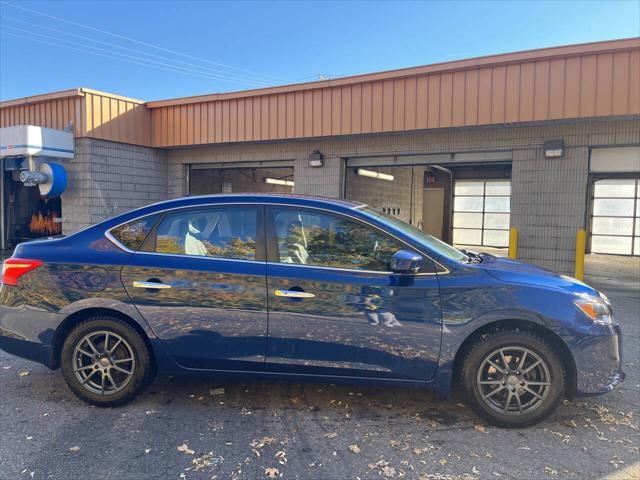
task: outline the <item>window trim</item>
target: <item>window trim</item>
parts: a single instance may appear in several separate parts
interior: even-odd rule
[[[163,209],[127,220],[108,229],[104,233],[105,237],[120,248],[129,253],[141,253],[149,255],[172,255],[153,252],[133,251],[121,244],[109,232],[120,226],[139,219],[156,214],[163,214],[187,209],[226,206],[232,206],[255,205],[259,211],[257,230],[261,228],[264,234],[261,239],[257,234],[257,244],[261,242],[264,248],[264,259],[257,260],[228,259],[216,257],[207,257],[183,255],[175,255],[181,258],[192,258],[225,261],[256,262],[263,262],[269,264],[268,255],[269,236],[268,228],[272,228],[267,221],[268,215],[267,210],[274,207],[280,207],[297,208],[324,212],[345,217],[375,229],[407,246],[421,255],[427,260],[431,261],[435,268],[434,272],[412,274],[416,276],[424,276],[445,275],[451,273],[447,267],[434,259],[422,249],[418,248],[405,240],[363,219],[341,212],[336,212],[324,207],[294,205],[286,203],[267,203],[256,201],[252,202],[214,202],[195,206],[189,205]],[[325,267],[294,264],[286,264],[277,262],[273,265],[286,265],[291,266],[295,265],[310,268],[324,268],[341,271],[351,271],[334,267]],[[388,275],[397,273],[391,272],[382,272],[363,270],[353,270],[357,272],[371,273]],[[357,210],[365,205],[360,205],[352,209]]]
[[[450,273],[448,269],[433,259],[422,251],[404,240],[384,230],[379,227],[359,218],[340,212],[336,212],[322,208],[294,205],[268,204],[266,209],[267,229],[267,264],[281,266],[310,268],[346,272],[385,275],[395,275],[399,273],[391,271],[384,271],[360,269],[355,269],[340,267],[289,263],[279,262],[279,256],[277,238],[277,234],[275,226],[275,210],[282,209],[288,209],[300,211],[319,211],[332,216],[346,219],[372,229],[384,236],[393,239],[408,249],[418,253],[433,264],[433,272],[421,272],[413,275],[420,276],[430,276]]]
[[[141,216],[110,228],[104,233],[107,239],[129,253],[136,253],[140,254],[172,256],[178,258],[188,258],[205,259],[226,261],[257,262],[262,263],[266,262],[266,254],[265,239],[263,233],[265,231],[264,222],[264,205],[257,203],[214,203],[205,205],[187,206],[163,210],[146,215]],[[167,216],[186,210],[209,210],[213,208],[222,208],[229,207],[233,209],[238,209],[249,206],[256,209],[256,237],[255,258],[250,260],[248,259],[182,254],[177,254],[158,252],[145,249],[153,245],[155,251],[155,247],[157,240],[157,230]],[[157,220],[138,249],[134,251],[121,244],[113,235],[111,231],[121,226],[153,215],[159,215]]]

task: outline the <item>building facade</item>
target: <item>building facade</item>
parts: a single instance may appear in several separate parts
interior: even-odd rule
[[[67,234],[116,214],[159,200],[185,195],[237,192],[290,192],[352,199],[370,204],[448,242],[480,249],[507,246],[509,227],[519,230],[518,251],[521,259],[565,273],[573,273],[577,231],[588,231],[587,251],[640,256],[640,38],[515,53],[331,80],[233,93],[209,95],[146,103],[88,89],[78,89],[0,103],[0,127],[27,124],[62,129],[71,124],[76,140],[75,159],[65,162],[70,184],[61,199],[62,231]],[[36,197],[24,201],[26,187],[15,182],[15,172],[4,172],[7,218],[5,234],[11,243],[29,235],[23,224]]]

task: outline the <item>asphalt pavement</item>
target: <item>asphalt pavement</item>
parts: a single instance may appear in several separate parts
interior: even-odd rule
[[[498,429],[481,422],[457,399],[447,402],[424,390],[268,381],[160,377],[140,398],[122,408],[96,409],[74,398],[59,373],[0,351],[0,479],[266,479],[354,479],[401,478],[427,480],[472,479],[543,479],[640,478],[640,259],[591,257],[588,282],[605,292],[612,299],[625,336],[624,365],[628,378],[621,388],[605,396],[565,402],[557,413],[538,426],[521,430]]]

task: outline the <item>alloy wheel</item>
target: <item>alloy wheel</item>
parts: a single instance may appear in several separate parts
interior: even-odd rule
[[[542,357],[530,349],[517,346],[508,346],[496,350],[486,356],[477,373],[477,385],[483,402],[492,409],[504,415],[526,415],[537,409],[542,405],[549,394],[551,386],[551,377],[549,367]]]
[[[102,395],[110,395],[120,391],[131,381],[135,370],[135,359],[132,348],[123,337],[111,331],[102,330],[90,333],[81,339],[76,345],[72,356],[73,372],[82,387],[95,394]]]

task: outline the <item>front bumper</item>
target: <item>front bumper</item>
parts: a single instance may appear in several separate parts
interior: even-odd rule
[[[622,340],[620,326],[607,327],[611,330],[607,334],[585,337],[581,343],[579,355],[576,359],[577,381],[576,396],[586,396],[604,394],[610,392],[624,381],[625,375],[622,369]]]

